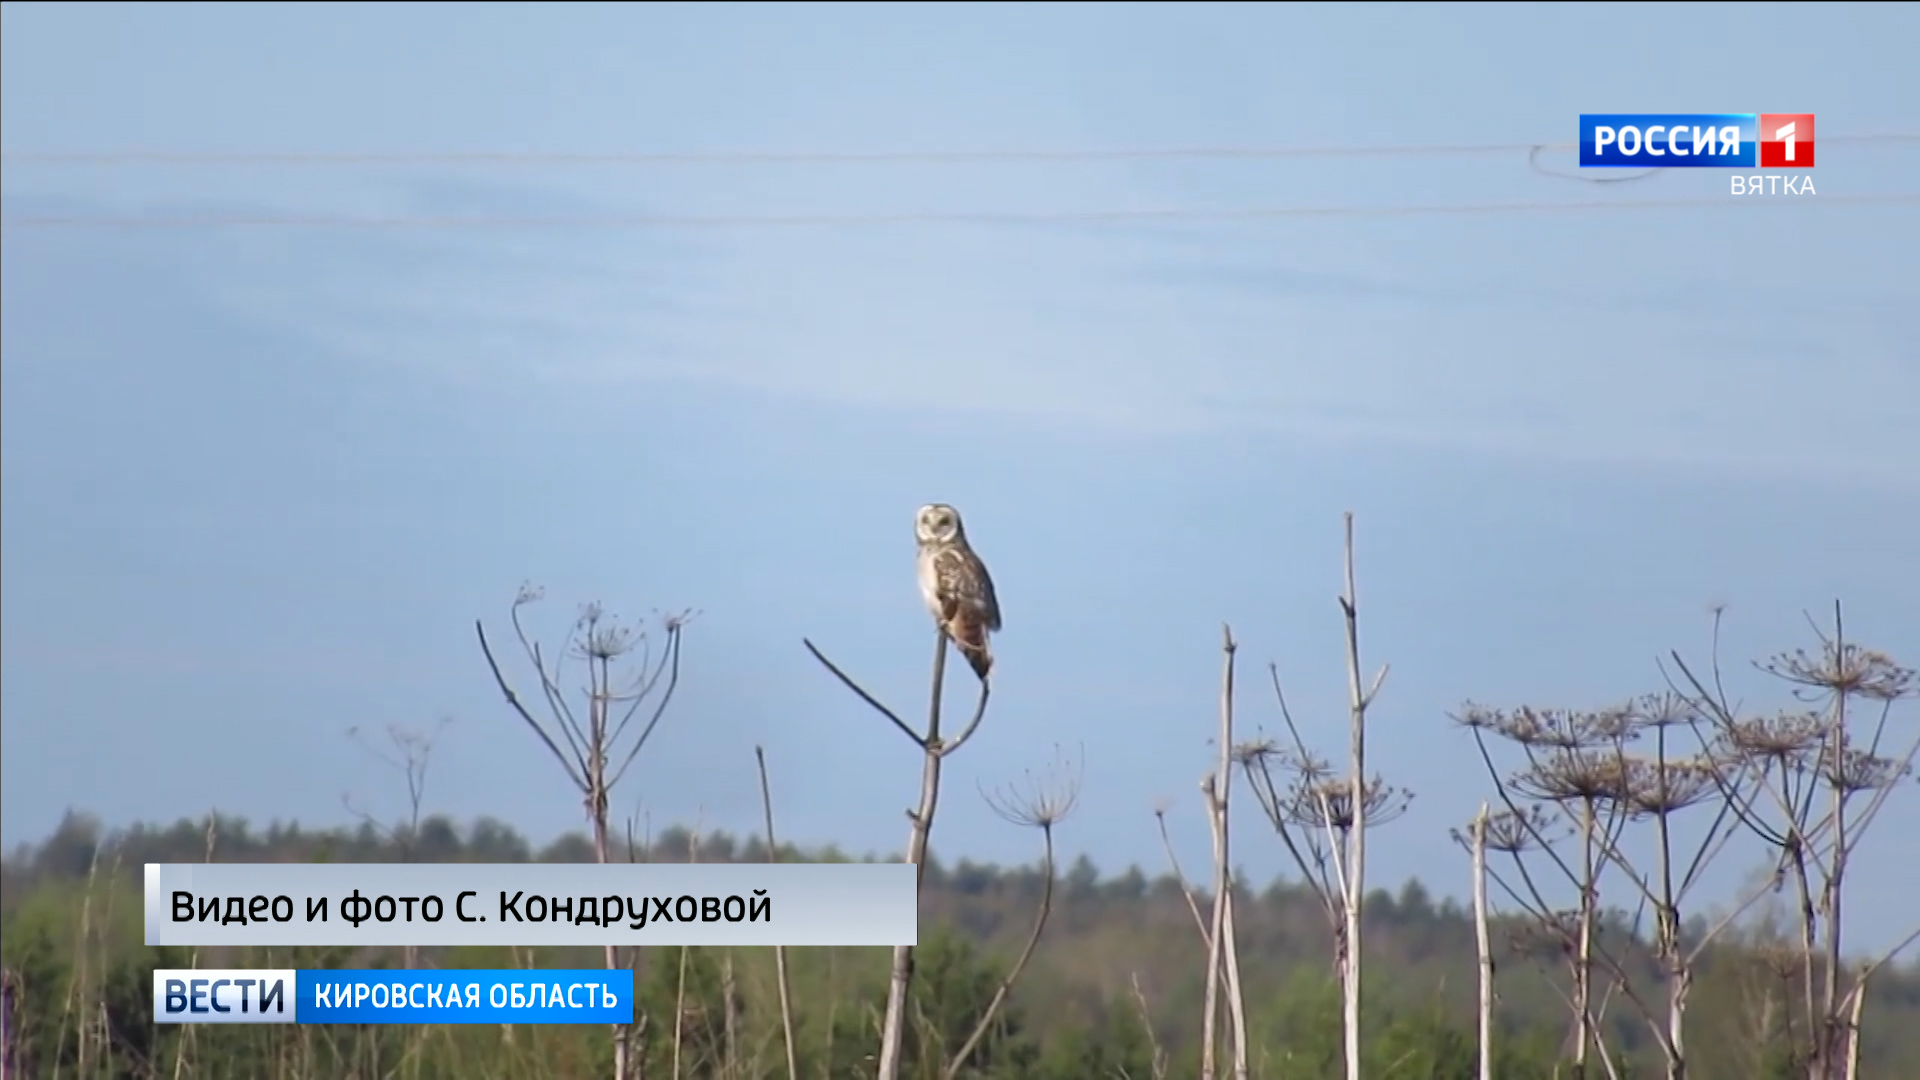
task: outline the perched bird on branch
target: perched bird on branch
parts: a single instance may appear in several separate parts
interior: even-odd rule
[[[1001,617],[993,583],[982,561],[970,547],[959,512],[950,505],[936,503],[923,506],[917,512],[916,525],[918,585],[930,611],[980,679],[986,682],[993,663],[988,635],[1001,629]]]

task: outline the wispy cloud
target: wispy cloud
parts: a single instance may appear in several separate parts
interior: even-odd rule
[[[197,287],[237,315],[292,330],[350,355],[476,383],[535,380],[597,393],[660,381],[694,382],[886,409],[982,412],[1138,434],[1277,431],[1322,440],[1820,478],[1920,491],[1920,481],[1894,463],[1920,396],[1920,371],[1897,356],[1920,326],[1900,287],[1865,266],[1813,282],[1801,271],[1750,284],[1704,268],[1703,242],[1748,249],[1760,238],[1659,216],[1604,226],[1637,236],[1669,236],[1680,264],[1624,274],[1593,263],[1555,268],[1551,237],[1593,236],[1590,223],[1405,226],[1320,223],[1162,229],[976,229],[933,227],[730,231],[480,229],[264,230],[190,234]],[[500,180],[429,170],[361,179],[329,195],[333,204],[404,215],[544,216],[632,212],[643,196],[537,176]],[[284,190],[265,198],[145,196],[146,213],[272,211],[313,194]],[[1481,254],[1462,264],[1446,244],[1471,235]],[[9,213],[48,198],[7,196]],[[1509,238],[1528,241],[1501,257],[1491,252]]]

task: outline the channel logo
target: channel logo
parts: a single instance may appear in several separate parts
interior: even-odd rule
[[[296,1022],[296,971],[255,969],[155,969],[153,973],[154,1022],[162,1023],[266,1024]]]
[[[1812,169],[1815,165],[1815,114],[1760,114],[1759,119],[1760,138],[1758,149],[1760,167],[1779,169]]]
[[[1579,121],[1581,168],[1715,168],[1812,169],[1815,164],[1814,114],[1581,114]]]
[[[153,975],[154,1022],[176,1024],[632,1024],[634,1016],[634,973],[623,969],[293,970],[233,969],[156,969]]]

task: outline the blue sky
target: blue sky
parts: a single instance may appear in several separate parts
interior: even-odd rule
[[[1277,661],[1311,739],[1341,746],[1340,512],[1357,513],[1365,657],[1393,665],[1371,736],[1377,766],[1418,796],[1410,816],[1374,834],[1371,880],[1460,894],[1466,864],[1445,838],[1488,792],[1470,743],[1444,715],[1464,699],[1600,706],[1660,686],[1657,655],[1705,653],[1711,605],[1727,605],[1726,654],[1747,703],[1786,703],[1745,661],[1810,641],[1803,614],[1845,600],[1851,634],[1920,660],[1919,206],[1845,204],[1840,196],[1913,192],[1920,142],[1821,144],[1815,196],[1732,199],[1723,172],[1679,170],[1608,187],[1544,175],[1519,154],[1106,161],[407,165],[6,163],[3,296],[4,842],[42,837],[69,805],[120,823],[223,811],[328,824],[347,820],[342,794],[396,814],[400,784],[344,731],[451,720],[434,758],[429,810],[501,817],[543,839],[578,825],[578,800],[493,693],[470,632],[476,616],[498,629],[522,580],[543,584],[549,633],[589,598],[624,613],[693,606],[682,697],[622,796],[626,808],[745,833],[759,820],[752,746],[767,746],[786,837],[896,850],[918,776],[913,750],[830,680],[799,646],[808,635],[903,708],[919,702],[931,636],[912,581],[911,513],[923,501],[955,502],[998,580],[1005,613],[993,714],[955,762],[934,845],[941,856],[1026,860],[1032,843],[975,795],[1068,747],[1084,756],[1083,805],[1060,839],[1105,869],[1162,864],[1151,808],[1166,799],[1190,866],[1205,858],[1196,782],[1210,759],[1221,621],[1242,639],[1244,729],[1277,721],[1261,670]],[[109,6],[6,3],[1,37],[5,152],[842,152],[1569,143],[1583,111],[1814,111],[1823,137],[1920,132],[1920,88],[1899,43],[1920,37],[1912,6],[1727,7],[783,6]],[[615,219],[1672,201],[1709,205],[1473,214],[1022,224],[920,222],[638,227]],[[1920,795],[1892,802],[1853,901],[1858,945],[1890,942],[1909,930],[1920,862],[1887,858],[1920,822]],[[13,221],[39,215],[487,216],[467,227],[44,228]],[[1248,820],[1238,851],[1262,880],[1284,857]],[[1759,862],[1751,847],[1726,859],[1715,899]],[[607,219],[599,228],[500,224],[551,215]]]

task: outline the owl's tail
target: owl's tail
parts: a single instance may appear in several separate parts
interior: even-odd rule
[[[948,630],[950,637],[978,678],[983,682],[987,681],[993,662],[987,632],[980,620],[963,616],[951,620]]]

